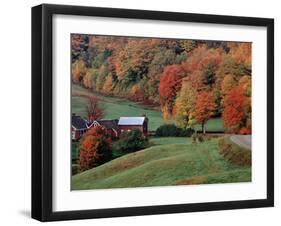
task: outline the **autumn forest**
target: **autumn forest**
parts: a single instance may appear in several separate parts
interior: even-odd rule
[[[72,139],[72,184],[72,190],[178,185],[245,182],[251,182],[251,155],[252,111],[251,107],[252,83],[252,43],[244,42],[199,40],[178,39],[71,34],[72,123],[71,133]]]
[[[161,111],[164,122],[168,122],[171,117],[179,127],[193,127],[195,123],[203,124],[211,117],[222,117],[225,130],[230,133],[236,133],[247,134],[251,133],[251,43],[244,43],[220,41],[206,41],[163,39],[118,37],[110,36],[78,35],[72,35],[72,81],[96,92],[105,95],[123,97],[128,98],[133,101],[158,107]]]

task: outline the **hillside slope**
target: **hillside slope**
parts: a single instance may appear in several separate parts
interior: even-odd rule
[[[239,167],[225,161],[223,157],[219,154],[218,149],[217,138],[200,144],[172,144],[155,146],[133,153],[124,156],[116,159],[96,168],[83,172],[72,177],[72,190],[91,189],[137,187],[174,185],[179,184],[225,183],[230,182],[244,182],[251,181],[251,169],[248,167]]]

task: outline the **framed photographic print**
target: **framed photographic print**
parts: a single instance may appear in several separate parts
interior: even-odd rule
[[[274,19],[152,11],[43,4],[32,8],[32,217],[41,221],[47,221],[158,214],[245,208],[268,207],[274,205],[274,35]]]

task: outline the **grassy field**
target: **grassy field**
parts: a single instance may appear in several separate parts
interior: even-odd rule
[[[94,94],[99,100],[105,112],[104,119],[117,119],[122,116],[141,116],[145,113],[149,119],[149,130],[156,130],[159,126],[163,124],[163,122],[160,111],[154,110],[134,102],[124,99],[115,97],[111,97],[103,96],[98,94]],[[74,112],[81,116],[86,117],[86,110],[87,98],[79,96],[75,96],[75,94],[94,95],[86,90],[76,85],[72,85],[72,112]]]
[[[150,143],[152,146],[159,145],[176,144],[191,144],[192,141],[191,138],[185,137],[153,137],[149,139]]]
[[[72,112],[77,114],[85,118],[86,118],[86,111],[87,99],[82,95],[95,95],[100,101],[101,105],[104,109],[105,112],[104,119],[117,119],[122,116],[140,116],[145,113],[148,116],[149,120],[148,126],[150,131],[154,131],[163,124],[162,115],[161,117],[161,112],[155,109],[152,109],[134,102],[125,99],[114,97],[110,97],[92,93],[88,90],[81,87],[77,85],[72,84]],[[224,131],[223,129],[222,122],[220,118],[215,118],[208,121],[206,125],[206,130],[214,132],[219,131]],[[196,130],[201,131],[201,126],[196,124]],[[173,123],[172,119],[170,123]]]
[[[150,140],[156,145],[149,148],[133,153],[125,155],[100,166],[76,175],[72,177],[72,190],[89,189],[115,188],[132,187],[159,186],[172,185],[195,184],[213,183],[240,182],[246,182],[251,181],[251,167],[246,167],[238,166],[234,164],[227,162],[218,151],[218,139],[214,139],[198,144],[192,144],[188,138],[156,138]]]

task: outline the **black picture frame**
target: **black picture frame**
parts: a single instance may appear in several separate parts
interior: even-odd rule
[[[130,216],[140,215],[161,214],[202,211],[221,210],[251,208],[274,206],[274,19],[230,16],[194,14],[171,12],[151,11],[124,9],[58,5],[43,4],[32,8],[32,218],[43,221],[71,220],[75,219],[98,218]],[[53,94],[52,89],[52,20],[54,14],[91,16],[117,18],[140,19],[170,21],[175,21],[232,25],[242,25],[263,27],[267,27],[267,140],[267,198],[265,199],[217,202],[186,204],[176,204],[153,206],[85,210],[79,210],[55,212],[52,209],[52,113],[53,108],[52,103]]]

